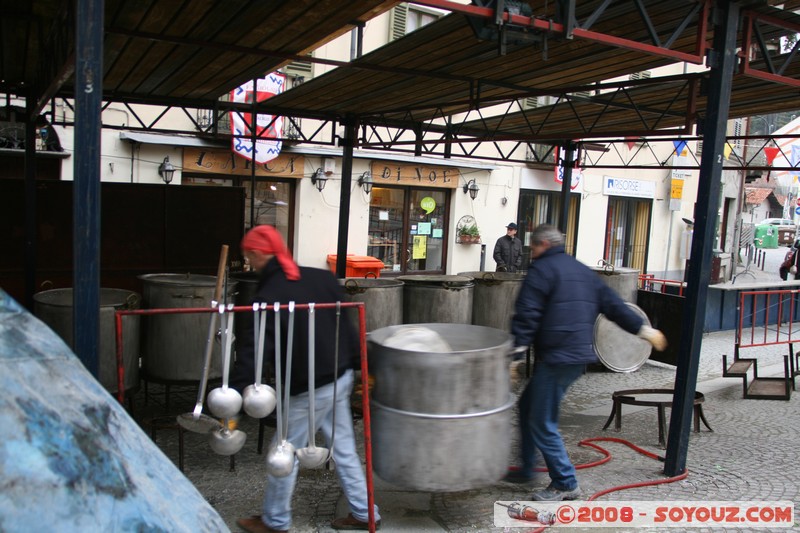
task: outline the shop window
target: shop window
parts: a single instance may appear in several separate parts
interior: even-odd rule
[[[636,269],[641,273],[646,272],[650,223],[652,204],[651,200],[609,197],[606,227],[604,260],[616,267],[624,267]]]
[[[443,273],[446,254],[447,201],[449,194],[445,191],[427,188],[398,187],[394,188],[375,186],[370,196],[369,237],[367,255],[380,259],[385,264],[382,274],[433,273]]]
[[[519,212],[519,225],[518,236],[523,244],[523,257],[530,257],[532,243],[531,236],[533,229],[542,224],[548,224],[558,227],[560,223],[562,210],[561,193],[554,191],[541,191],[523,190],[520,195]],[[580,193],[570,193],[565,248],[567,253],[574,255],[577,244],[577,232],[580,203]]]

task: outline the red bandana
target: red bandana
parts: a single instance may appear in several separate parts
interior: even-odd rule
[[[298,266],[294,261],[288,251],[280,233],[273,226],[265,225],[260,225],[249,231],[242,240],[241,247],[244,250],[255,250],[266,254],[275,255],[288,280],[300,280],[300,271]]]

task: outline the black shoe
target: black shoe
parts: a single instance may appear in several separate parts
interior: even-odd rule
[[[534,479],[534,475],[520,468],[515,468],[513,467],[508,470],[507,474],[503,477],[502,481],[510,483],[519,484],[531,483]]]

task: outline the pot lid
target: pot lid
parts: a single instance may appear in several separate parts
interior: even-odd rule
[[[648,359],[653,348],[648,341],[627,332],[601,314],[596,320],[594,330],[594,348],[602,364],[611,370],[618,372],[631,372],[639,369]],[[645,324],[649,326],[650,322],[643,310],[634,304],[626,302],[629,307],[644,320]]]

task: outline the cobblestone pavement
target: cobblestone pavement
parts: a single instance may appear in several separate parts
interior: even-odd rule
[[[691,431],[687,457],[688,477],[682,481],[622,491],[603,496],[601,500],[690,501],[731,500],[785,501],[800,502],[800,467],[795,446],[800,440],[800,394],[793,394],[790,400],[743,400],[741,379],[722,378],[722,354],[733,354],[734,331],[707,333],[703,337],[697,389],[705,394],[704,412],[713,430]],[[611,392],[635,388],[672,388],[675,375],[675,367],[649,362],[633,373],[589,372],[573,385],[562,406],[561,430],[572,460],[577,464],[598,461],[600,453],[577,443],[591,437],[618,437],[662,456],[666,451],[659,445],[655,408],[624,406],[621,431],[602,429],[612,409]],[[429,493],[401,490],[375,477],[375,497],[383,516],[382,531],[501,531],[492,524],[494,502],[498,500],[529,500],[530,491],[546,484],[546,479],[527,487],[500,482],[480,489],[450,493]],[[184,472],[224,519],[232,531],[237,531],[236,518],[259,513],[264,484],[264,456],[257,453],[258,422],[245,417],[239,426],[249,435],[245,447],[234,457],[235,469],[231,472],[229,459],[212,453],[203,435],[185,433]],[[348,512],[333,471],[304,469],[300,472],[294,500],[294,531],[332,531],[329,526],[332,519]],[[585,497],[611,487],[664,478],[663,464],[618,443],[598,443],[614,456],[609,463],[579,471],[579,479]],[[146,406],[142,389],[134,396],[134,414],[147,431],[152,417],[191,411],[195,402],[196,388],[172,387],[169,409],[165,407],[161,387],[151,384]],[[757,356],[760,376],[782,375],[785,347],[750,348],[747,356]],[[156,441],[167,456],[178,463],[177,430],[164,428],[156,433]],[[756,274],[755,282],[778,279],[765,267],[763,274]],[[737,528],[692,529],[692,531],[751,531]],[[517,453],[518,441],[516,431],[512,431],[512,458]],[[265,446],[275,430],[265,427]],[[359,419],[356,425],[357,434],[362,436],[363,428]],[[770,254],[783,257],[784,247]]]

